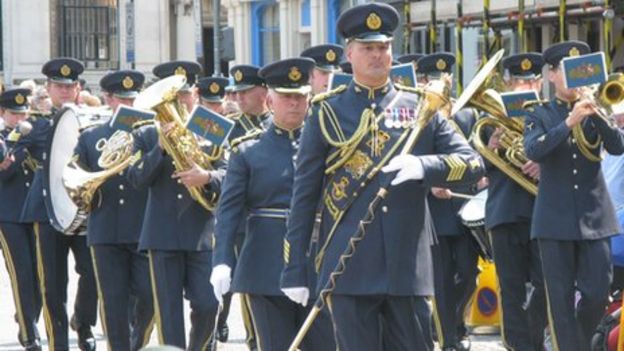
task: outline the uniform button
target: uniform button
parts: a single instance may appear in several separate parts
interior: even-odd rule
[[[119,190],[124,190],[124,185],[122,184],[119,185]]]
[[[575,190],[578,190],[578,185],[575,184],[574,187]]]
[[[29,173],[29,171],[28,170],[24,170],[24,175],[28,175]]]
[[[180,184],[182,183],[180,179],[177,179],[177,183]]]
[[[298,142],[294,141],[292,142],[291,143],[292,147],[296,148],[297,147],[297,143]]]
[[[183,195],[182,197],[182,194],[178,194],[177,197],[178,199],[182,199]]]
[[[572,143],[576,143],[576,139],[574,138],[571,139]]]
[[[575,159],[577,158],[577,154],[574,153],[572,156],[574,160]]]
[[[123,200],[125,199],[120,199],[119,202],[120,205],[123,205],[125,201]]]
[[[577,169],[574,169],[573,171],[573,175],[574,173],[575,175],[578,173]]]
[[[42,193],[44,198],[45,197],[47,196],[47,193],[45,189],[43,189]]]
[[[29,181],[28,183],[27,181],[25,184],[26,187],[29,187],[30,185]]]
[[[122,171],[118,173],[119,176],[123,176],[124,175],[124,171]]]
[[[388,211],[388,210],[387,206],[382,206],[382,212],[387,213]]]

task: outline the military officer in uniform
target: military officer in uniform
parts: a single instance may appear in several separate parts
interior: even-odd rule
[[[169,77],[173,75],[182,75],[186,77],[186,83],[177,93],[177,97],[181,105],[185,106],[189,114],[197,103],[197,93],[195,86],[198,74],[200,73],[202,69],[199,63],[191,61],[171,61],[160,64],[154,67],[152,71],[155,76],[161,79]]]
[[[147,255],[138,251],[138,241],[144,214],[147,195],[147,189],[134,189],[129,183],[123,171],[118,175],[112,176],[101,185],[91,207],[88,219],[87,243],[90,247],[98,285],[103,329],[107,337],[109,348],[113,350],[138,350],[146,344],[151,334],[154,314]],[[144,75],[137,71],[123,70],[107,74],[100,81],[100,85],[105,94],[107,105],[115,112],[120,105],[131,106],[145,79]],[[82,168],[90,172],[95,172],[103,170],[98,164],[101,153],[100,143],[107,143],[109,139],[116,131],[108,123],[88,129],[81,134],[74,152],[74,158]],[[128,320],[129,309],[132,319]]]
[[[556,350],[589,350],[591,338],[605,310],[612,276],[610,237],[620,231],[600,167],[599,156],[603,149],[612,154],[622,154],[624,150],[624,133],[612,123],[596,116],[596,108],[594,103],[581,95],[577,89],[566,89],[563,70],[560,63],[563,58],[587,53],[591,50],[585,42],[567,41],[553,45],[544,51],[543,58],[549,66],[549,80],[554,84],[555,96],[551,102],[536,105],[529,109],[526,120],[524,145],[527,157],[540,165],[540,180],[533,213],[531,236],[537,239],[541,257],[548,307],[548,314],[552,340]],[[580,292],[580,300],[575,304],[575,291]],[[589,144],[597,144],[597,148],[591,148]],[[573,133],[574,128],[583,134]]]
[[[335,44],[324,44],[310,47],[301,52],[300,56],[313,59],[316,63],[310,75],[310,84],[312,88],[312,94],[315,95],[321,93],[326,92],[328,87],[328,81],[331,73],[340,70],[339,61],[343,54],[343,47]]]
[[[284,246],[286,265],[282,274],[282,290],[292,300],[305,305],[308,297],[306,253],[319,201],[323,203],[319,251],[316,257],[319,271],[318,287],[323,287],[380,187],[393,179],[389,194],[379,203],[379,210],[366,229],[367,233],[336,282],[335,289],[327,300],[340,350],[379,350],[383,347],[394,350],[433,350],[433,344],[416,312],[428,310],[426,298],[433,294],[433,276],[431,258],[433,230],[426,202],[426,190],[432,186],[446,186],[453,183],[471,183],[479,179],[484,171],[481,159],[445,119],[437,115],[425,126],[411,154],[397,156],[396,151],[402,143],[398,138],[411,132],[410,122],[415,120],[418,95],[408,88],[393,85],[389,79],[392,57],[390,43],[399,18],[397,11],[385,3],[370,3],[353,7],[341,15],[338,21],[339,32],[347,40],[346,57],[352,63],[354,76],[350,84],[325,95],[316,98],[304,129],[298,154],[287,234]],[[392,112],[403,109],[403,115]]]
[[[75,269],[79,275],[78,288],[73,315],[69,324],[78,334],[79,346],[81,350],[94,350],[96,346],[90,327],[95,325],[97,316],[97,292],[91,257],[86,241],[86,236],[78,235],[66,235],[57,231],[50,223],[48,213],[53,209],[47,209],[44,199],[46,193],[43,187],[43,175],[45,171],[40,165],[35,172],[34,178],[26,199],[22,213],[21,220],[25,222],[33,222],[37,244],[37,260],[41,293],[43,298],[43,311],[50,350],[67,350],[69,346],[68,341],[68,318],[66,308],[68,277],[67,254],[71,250],[76,262]],[[42,67],[42,73],[48,77],[46,87],[53,105],[52,114],[58,113],[65,103],[74,103],[79,93],[78,77],[84,70],[83,63],[71,58],[57,58],[49,61]],[[33,131],[19,140],[16,149],[25,148],[38,164],[43,164],[43,160],[50,152],[47,140],[52,130],[53,120],[49,117],[39,116],[33,122]]]
[[[197,87],[200,99],[200,105],[201,105],[219,114],[224,114],[225,89],[228,85],[229,82],[227,78],[221,77],[206,77],[198,79]]]
[[[258,76],[259,67],[251,65],[240,65],[230,68],[230,74],[234,80],[234,84],[231,89],[236,93],[236,101],[240,109],[240,113],[229,117],[235,120],[236,124],[229,137],[229,143],[231,147],[235,147],[239,143],[248,139],[257,137],[260,132],[268,128],[270,121],[270,112],[267,106],[266,101],[268,91],[264,80]]]
[[[204,169],[196,164],[187,171],[177,171],[172,157],[164,149],[158,139],[165,137],[177,126],[170,124],[160,125],[160,133],[153,124],[142,127],[135,131],[135,152],[140,152],[137,160],[128,170],[128,180],[138,189],[148,187],[148,199],[139,242],[139,249],[148,252],[152,290],[160,344],[172,345],[191,350],[205,350],[212,333],[218,308],[218,304],[208,279],[211,272],[212,249],[211,244],[214,225],[214,215],[192,198],[187,187],[199,187],[207,200],[220,193],[221,183],[225,173],[225,162],[216,159],[212,164],[213,170]],[[185,335],[183,303],[184,297],[190,301],[191,313],[191,326],[188,346]],[[212,155],[212,148],[207,146],[201,149]]]
[[[211,281],[215,289],[215,295],[220,296],[229,290],[231,269],[235,259],[235,244],[239,219],[248,208],[247,230],[234,274],[231,291],[245,294],[250,306],[257,334],[258,348],[266,350],[286,350],[306,316],[307,312],[305,308],[291,301],[281,292],[279,282],[284,263],[283,248],[290,203],[295,160],[300,135],[307,109],[310,90],[308,83],[308,73],[314,65],[314,60],[307,58],[292,58],[272,63],[262,68],[259,73],[266,81],[269,88],[268,104],[274,112],[272,125],[260,138],[242,143],[233,150],[230,160],[217,215],[216,244],[213,259],[214,266]],[[316,320],[314,330],[307,337],[304,350],[328,350],[335,349],[331,324],[328,315],[323,315],[323,319]]]
[[[472,237],[469,231],[462,223],[458,213],[466,200],[453,196],[453,192],[472,195],[476,193],[477,187],[476,183],[448,188],[433,187],[428,195],[428,201],[437,237],[437,242],[433,247],[433,253],[435,288],[435,296],[433,300],[433,317],[439,346],[443,350],[470,350],[470,342],[468,338],[468,331],[464,322],[464,312],[476,286],[478,254]],[[454,55],[446,53],[433,53],[417,59],[417,70],[423,83],[440,78],[442,74],[450,74],[455,61]],[[449,119],[449,123],[467,140],[471,132],[477,116],[473,109],[463,109]],[[411,57],[411,63],[417,57]]]
[[[15,302],[16,320],[19,326],[18,340],[24,349],[32,351],[41,350],[40,339],[36,325],[41,311],[41,297],[37,281],[37,275],[35,245],[35,239],[32,222],[21,222],[20,217],[23,204],[33,180],[33,173],[32,164],[28,162],[29,155],[22,149],[12,154],[10,150],[21,137],[18,125],[28,118],[29,109],[28,98],[31,92],[27,89],[10,89],[0,95],[0,111],[4,120],[4,128],[0,133],[0,138],[6,147],[0,167],[0,241],[10,279]]]
[[[513,350],[542,350],[546,323],[546,305],[541,263],[537,241],[531,239],[530,232],[532,215],[535,196],[526,190],[496,167],[488,165],[487,172],[489,182],[486,209],[485,226],[490,235],[501,297],[502,319],[502,339],[507,348]],[[539,93],[542,88],[542,69],[545,63],[540,53],[523,53],[506,57],[501,64],[508,73],[507,86],[510,91],[524,91],[533,90]],[[523,166],[522,171],[528,179],[536,179],[539,175],[539,166],[530,160]],[[488,148],[499,151],[501,130],[495,130],[489,137]],[[531,289],[527,299],[526,282],[531,282]]]

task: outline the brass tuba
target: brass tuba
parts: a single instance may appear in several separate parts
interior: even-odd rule
[[[479,119],[474,126],[470,138],[475,148],[481,155],[531,194],[537,195],[537,182],[533,179],[526,176],[520,169],[528,160],[524,151],[523,142],[524,123],[522,119],[511,118],[507,116],[500,96],[497,91],[491,88],[495,83],[494,69],[503,56],[505,50],[500,50],[483,66],[453,106],[452,115],[464,107],[472,107],[489,115]],[[489,149],[484,141],[483,134],[487,127],[495,129],[499,128],[503,131],[500,138],[501,149],[505,151],[501,153],[494,150]]]
[[[604,121],[608,124],[614,124],[610,116],[614,113],[613,106],[624,102],[624,74],[620,73],[610,75],[608,80],[595,88],[586,87],[581,89],[581,95],[585,98],[593,102],[597,112],[596,116]],[[600,135],[593,143],[588,140],[583,131],[581,124],[578,124],[572,128],[572,133],[577,142],[579,150],[588,160],[595,162],[600,162],[603,158],[595,155],[592,151],[600,147],[602,141]]]
[[[62,176],[63,184],[71,199],[79,209],[89,213],[91,207],[91,203],[96,192],[101,185],[109,178],[121,172],[129,166],[132,160],[132,155],[134,140],[132,134],[121,130],[116,130],[109,139],[101,138],[96,144],[96,150],[101,152],[98,162],[98,166],[104,170],[96,172],[89,172],[83,169],[74,158],[66,165]]]
[[[159,135],[159,139],[168,155],[172,158],[177,171],[185,171],[191,168],[195,164],[205,169],[211,169],[213,162],[221,158],[222,148],[215,147],[213,153],[209,155],[203,152],[194,134],[185,127],[185,123],[188,118],[188,113],[185,107],[180,104],[177,98],[177,92],[186,83],[186,78],[181,75],[174,75],[157,82],[139,94],[135,100],[134,107],[154,110],[157,114],[154,119]],[[206,194],[200,186],[187,187],[191,197],[208,211],[214,211],[218,198],[216,193]],[[173,128],[164,134],[161,129],[161,125],[173,123]]]

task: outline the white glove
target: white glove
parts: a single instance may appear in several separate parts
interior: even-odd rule
[[[220,264],[214,267],[213,267],[211,275],[209,280],[213,287],[214,294],[220,305],[223,303],[223,295],[227,293],[230,289],[231,277],[231,269],[228,265]]]
[[[392,180],[391,185],[397,185],[409,180],[421,180],[424,176],[424,169],[421,160],[416,156],[409,154],[396,156],[381,170],[385,173],[388,173],[398,171],[398,172],[394,179]]]
[[[309,289],[305,287],[293,287],[291,288],[285,288],[281,289],[284,294],[291,300],[296,303],[306,306],[308,301],[309,295]]]

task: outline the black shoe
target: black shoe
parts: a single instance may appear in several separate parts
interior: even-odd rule
[[[39,340],[37,339],[31,342],[27,342],[24,346],[25,351],[42,351],[42,348]]]
[[[96,341],[91,331],[91,327],[88,325],[83,325],[79,324],[74,314],[70,321],[70,325],[71,329],[77,332],[78,336],[78,346],[81,351],[96,351]]]
[[[467,337],[465,337],[456,344],[455,348],[459,351],[470,351],[471,347],[471,342],[469,338]]]
[[[229,335],[229,329],[227,323],[223,323],[223,324],[218,326],[217,329],[217,333],[216,337],[218,341],[224,343],[228,341]]]
[[[78,336],[78,346],[81,351],[96,351],[96,341],[91,331],[90,327],[84,327],[77,330]]]

